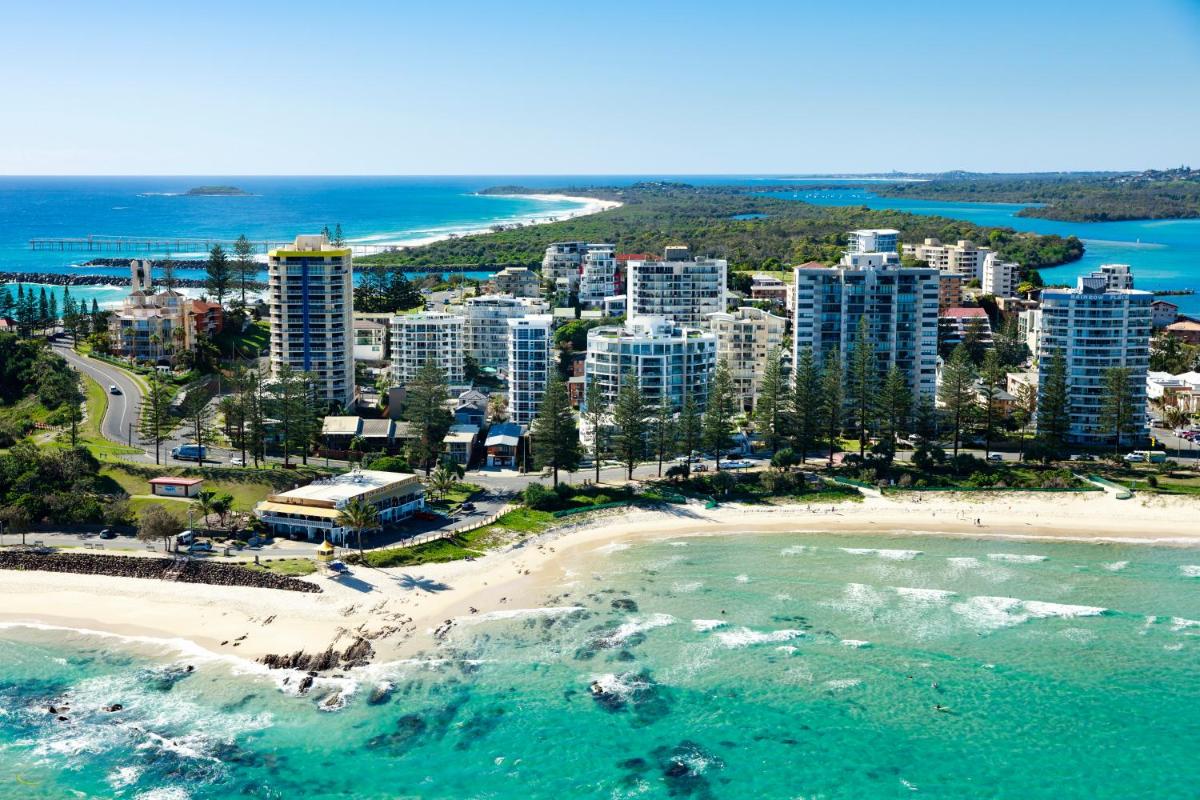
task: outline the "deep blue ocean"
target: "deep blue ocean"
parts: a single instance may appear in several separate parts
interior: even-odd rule
[[[336,177],[0,177],[0,271],[125,275],[125,270],[79,266],[93,255],[121,254],[31,251],[28,240],[37,237],[136,236],[218,237],[278,241],[340,223],[347,239],[354,244],[415,243],[454,233],[479,232],[497,224],[545,219],[581,208],[575,201],[477,195],[478,190],[505,183],[540,188],[630,183],[651,179],[676,180],[699,184],[782,182],[770,176],[584,176]],[[1080,236],[1088,247],[1082,261],[1044,272],[1049,282],[1067,282],[1105,262],[1131,263],[1137,287],[1152,290],[1196,288],[1200,274],[1200,220],[1168,220],[1101,223],[1068,223],[1014,216],[1019,205],[945,202],[882,198],[872,195],[870,182],[845,181],[845,189],[814,191],[797,179],[797,191],[783,195],[802,201],[830,205],[863,205],[939,215],[1036,232]],[[249,192],[248,196],[185,196],[192,186],[230,184]],[[71,293],[114,304],[123,293],[120,289],[79,287]],[[1176,297],[1183,312],[1200,314],[1200,297]],[[179,277],[200,277],[199,271],[179,270]]]

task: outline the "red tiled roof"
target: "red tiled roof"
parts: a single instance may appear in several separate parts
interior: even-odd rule
[[[192,309],[193,313],[203,313],[220,308],[220,304],[194,299],[192,302]]]
[[[814,261],[810,261],[805,263],[798,266],[799,269],[827,269],[826,265],[819,262]]]
[[[987,318],[986,311],[980,307],[952,307],[946,309],[942,314],[943,317],[956,318]]]
[[[617,254],[615,258],[617,262],[626,262],[630,260],[653,261],[658,261],[657,257],[650,254],[638,253],[632,254]]]

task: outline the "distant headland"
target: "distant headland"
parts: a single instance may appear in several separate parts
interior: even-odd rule
[[[208,185],[191,188],[185,194],[188,196],[248,196],[250,193],[234,186],[220,185]]]

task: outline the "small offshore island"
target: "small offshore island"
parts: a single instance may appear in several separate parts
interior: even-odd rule
[[[250,196],[251,193],[244,190],[238,187],[225,185],[208,185],[191,188],[185,194],[185,196]]]

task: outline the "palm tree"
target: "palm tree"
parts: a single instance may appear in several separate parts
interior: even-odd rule
[[[208,525],[207,519],[210,513],[214,512],[214,501],[216,498],[216,491],[205,489],[199,491],[195,497],[194,504],[201,513],[204,526]]]
[[[371,529],[380,527],[380,520],[378,510],[373,504],[360,498],[353,498],[340,512],[334,523],[339,527],[356,532],[360,557],[364,554],[362,542],[362,529]],[[343,536],[343,546],[346,540]]]
[[[452,468],[448,467],[444,461],[433,471],[428,480],[428,486],[431,492],[440,499],[444,498],[453,488],[458,481],[459,477]]]
[[[162,340],[159,334],[154,333],[149,336],[149,342],[151,346],[152,358],[156,365],[161,352],[160,347]]]

